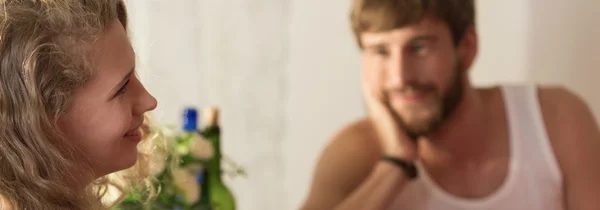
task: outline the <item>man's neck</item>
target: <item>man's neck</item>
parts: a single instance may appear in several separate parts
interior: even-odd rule
[[[455,110],[444,124],[434,135],[420,139],[419,144],[419,148],[422,159],[430,164],[458,164],[476,161],[483,159],[489,144],[486,140],[486,134],[491,132],[490,125],[488,124],[489,120],[486,120],[484,103],[479,92],[467,84],[462,100]]]

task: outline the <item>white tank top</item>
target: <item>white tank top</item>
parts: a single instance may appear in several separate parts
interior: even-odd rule
[[[452,195],[437,185],[419,163],[417,164],[420,174],[419,178],[408,184],[394,202],[389,210],[564,210],[561,174],[546,132],[537,96],[537,88],[533,85],[524,85],[520,86],[505,86],[501,88],[506,106],[507,120],[509,125],[510,149],[509,170],[504,182],[496,191],[486,197],[474,199],[463,198]]]

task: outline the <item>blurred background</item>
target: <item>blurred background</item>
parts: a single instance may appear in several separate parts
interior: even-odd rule
[[[139,75],[148,89],[160,101],[155,116],[161,124],[180,125],[181,113],[185,106],[218,105],[222,112],[223,152],[245,167],[249,178],[224,179],[236,195],[239,210],[288,210],[297,209],[307,193],[315,163],[327,141],[341,126],[364,115],[359,82],[359,52],[350,29],[348,14],[351,0],[237,0],[233,1],[211,0],[127,0],[131,17],[131,38],[137,52]],[[538,82],[564,85],[583,96],[590,104],[596,116],[600,118],[600,94],[596,91],[600,86],[600,25],[597,21],[600,1],[592,0],[477,0],[477,20],[480,43],[480,53],[471,74],[475,84],[485,86],[503,83]]]

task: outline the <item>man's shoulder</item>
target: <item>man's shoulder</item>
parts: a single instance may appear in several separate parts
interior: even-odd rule
[[[570,89],[564,86],[560,85],[543,85],[539,84],[541,85],[536,85],[536,87],[538,91],[538,97],[541,99],[559,100],[562,99],[572,99],[581,100],[581,97],[576,93]]]
[[[564,153],[563,149],[566,149],[565,144],[573,144],[573,138],[578,134],[572,132],[585,127],[596,127],[596,123],[593,114],[586,101],[577,93],[565,87],[556,85],[536,85],[537,93],[537,97],[543,122],[550,141],[556,153]]]
[[[537,95],[538,99],[545,123],[549,126],[553,127],[556,126],[563,126],[568,123],[580,123],[581,119],[573,116],[590,116],[592,113],[586,101],[577,93],[565,87],[556,85],[551,86],[549,85],[537,85]]]
[[[380,146],[377,139],[377,135],[369,118],[364,117],[348,123],[339,129],[330,139],[326,148],[326,153],[336,153],[342,156],[352,155],[357,157],[368,158],[377,156],[380,151]]]
[[[563,174],[567,174],[571,167],[577,165],[578,156],[590,156],[593,151],[585,152],[593,148],[594,150],[599,148],[598,140],[599,136],[596,120],[587,102],[577,93],[564,87],[558,86],[538,86],[538,97],[542,115],[548,137]]]
[[[353,122],[349,123],[336,132],[326,146],[319,159],[315,169],[311,192],[311,198],[308,200],[321,200],[323,196],[332,196],[325,193],[331,190],[343,194],[344,197],[351,193],[363,180],[367,178],[376,162],[379,158],[379,147],[375,138],[371,138],[374,134],[370,122],[366,119],[361,119]]]
[[[377,145],[377,135],[370,119],[366,117],[364,117],[348,123],[339,129],[331,139],[330,144],[341,143],[348,144],[348,143],[360,145]]]
[[[365,138],[375,134],[373,127],[373,125],[368,117],[364,117],[357,119],[341,127],[336,134],[336,136],[341,136],[361,138]]]
[[[510,83],[485,87],[479,87],[476,89],[488,98],[492,98],[498,103],[502,103],[501,100],[495,100],[501,97],[499,93],[502,88],[509,88],[517,87],[513,90],[521,91],[530,90],[532,89],[522,87],[533,87],[535,91],[534,97],[536,97],[544,126],[547,134],[555,152],[561,153],[564,148],[563,144],[571,144],[573,136],[577,134],[572,132],[578,130],[583,126],[595,127],[595,121],[591,111],[586,101],[576,92],[566,87],[558,85],[531,84]]]
[[[589,106],[583,98],[575,92],[563,87],[558,87],[540,87],[538,93],[540,104],[546,125],[548,136],[550,140],[564,180],[567,203],[571,208],[578,208],[583,209],[587,207],[591,209],[598,205],[598,200],[596,198],[599,192],[600,181],[597,180],[600,175],[600,166],[596,163],[600,156],[600,133],[597,123]]]

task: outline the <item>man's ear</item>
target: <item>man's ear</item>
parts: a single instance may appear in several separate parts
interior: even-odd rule
[[[462,66],[461,65],[462,69],[469,69],[473,64],[476,57],[478,53],[478,39],[476,29],[474,26],[471,26],[466,29],[462,39],[461,40],[458,45],[458,51]]]

